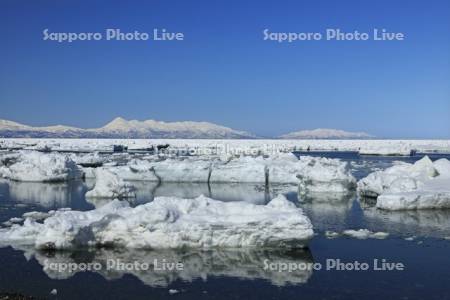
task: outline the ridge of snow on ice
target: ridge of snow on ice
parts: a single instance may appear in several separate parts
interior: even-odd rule
[[[132,208],[127,202],[115,200],[97,209],[89,211],[57,211],[41,224],[27,217],[23,225],[13,225],[8,229],[0,229],[0,244],[32,245],[37,248],[52,249],[70,249],[82,247],[95,247],[108,246],[130,248],[212,248],[219,247],[230,248],[253,247],[305,247],[313,235],[312,224],[302,210],[280,195],[264,206],[241,202],[221,202],[203,196],[193,199],[184,199],[172,197],[158,197],[152,202]]]
[[[12,163],[7,166],[0,166],[0,176],[17,181],[51,182],[69,181],[68,180],[80,178],[82,174],[81,170],[71,158],[67,155],[56,153],[44,153],[36,151],[21,151],[16,154],[11,156]]]
[[[129,183],[125,183],[118,175],[106,169],[102,168],[95,168],[95,176],[96,180],[94,188],[86,193],[86,198],[109,198],[113,199],[116,198],[120,199],[131,198],[136,198],[133,187]]]
[[[383,171],[378,171],[370,174],[358,182],[358,191],[362,196],[373,197],[377,197],[377,208],[389,210],[450,208],[450,162],[446,159],[441,159],[433,162],[426,156],[413,164],[405,163],[399,163]]]

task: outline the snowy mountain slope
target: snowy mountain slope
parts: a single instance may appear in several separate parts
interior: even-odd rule
[[[6,120],[0,120],[0,137],[29,137],[34,138],[38,137],[57,138],[197,138],[202,139],[207,138],[211,139],[234,138],[256,138],[256,136],[248,132],[235,130],[227,127],[205,122],[163,122],[151,120],[142,121],[134,120],[129,121],[119,117],[100,128],[90,129],[84,129],[60,125],[44,127],[34,127]]]
[[[360,139],[373,138],[374,136],[368,134],[363,132],[349,132],[341,130],[331,129],[315,129],[313,130],[305,130],[293,132],[286,134],[280,136],[280,138],[287,139]]]

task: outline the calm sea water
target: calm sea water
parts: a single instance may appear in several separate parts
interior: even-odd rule
[[[202,194],[224,201],[247,201],[258,204],[264,204],[276,194],[282,192],[303,209],[313,222],[316,234],[308,250],[280,251],[259,249],[229,250],[132,251],[105,249],[93,251],[59,252],[42,252],[29,248],[14,249],[8,246],[0,249],[0,293],[15,292],[42,298],[77,299],[170,299],[175,298],[198,299],[370,299],[381,297],[389,299],[450,299],[450,279],[449,275],[450,259],[450,210],[386,212],[375,209],[373,201],[360,200],[354,194],[344,198],[314,199],[298,199],[296,187],[288,186],[273,186],[268,190],[258,185],[242,185],[166,184],[160,185],[136,182],[137,197],[132,206],[152,201],[155,196],[166,196],[195,197]],[[0,223],[29,211],[46,211],[63,207],[69,207],[79,210],[89,210],[103,205],[104,201],[89,202],[83,196],[94,182],[72,182],[68,184],[23,183],[0,181]],[[395,159],[412,162],[422,157],[361,157],[351,153],[318,153],[322,155],[348,160],[356,177],[362,178],[372,171],[389,167]],[[319,263],[324,267],[329,259],[339,259],[344,263],[357,261],[371,265],[368,271],[320,270],[299,270],[288,272],[265,268],[268,263],[304,266],[309,263]],[[110,269],[106,268],[108,260],[133,263],[153,263],[155,259],[159,262],[183,262],[184,270],[129,270],[117,268]],[[340,232],[346,229],[361,229],[390,232],[390,236],[383,240],[360,240],[343,237],[327,239],[323,233],[328,230]],[[43,268],[47,263],[95,263],[103,266],[100,270],[63,272]],[[375,259],[402,263],[406,268],[402,271],[375,271],[372,267]],[[53,288],[59,292],[56,296],[49,293]],[[298,153],[298,155],[309,155],[312,153]]]

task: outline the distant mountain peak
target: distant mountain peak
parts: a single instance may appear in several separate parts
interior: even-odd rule
[[[121,117],[117,117],[101,128],[85,129],[60,125],[43,127],[33,127],[10,121],[4,120],[0,120],[0,137],[31,137],[72,138],[168,138],[231,139],[256,138],[256,136],[250,133],[244,131],[240,131],[212,123],[188,121],[180,122],[166,122],[151,120],[140,121],[138,120],[127,120]]]
[[[280,138],[287,139],[361,139],[373,138],[375,137],[364,132],[350,132],[342,130],[337,129],[317,128],[319,129],[307,130],[302,130],[285,134],[280,136]]]

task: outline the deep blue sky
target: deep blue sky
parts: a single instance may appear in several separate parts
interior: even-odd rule
[[[130,119],[185,120],[208,121],[268,136],[304,129],[324,127],[368,132],[381,137],[428,138],[450,138],[450,5],[448,0],[428,1],[397,0],[347,1],[242,1],[234,0],[212,1],[65,1],[1,0],[0,5],[0,118],[36,125],[63,124],[85,127],[99,127],[118,115]],[[340,28],[345,31],[370,31],[374,28],[384,28],[405,33],[407,40],[400,42],[356,42],[314,41],[288,44],[264,41],[262,31],[266,28],[275,31],[322,32],[327,28]],[[42,32],[46,27],[55,32],[103,32],[105,28],[119,28],[123,31],[151,31],[155,28],[185,32],[185,42],[125,42],[97,41],[60,44],[42,40]]]

